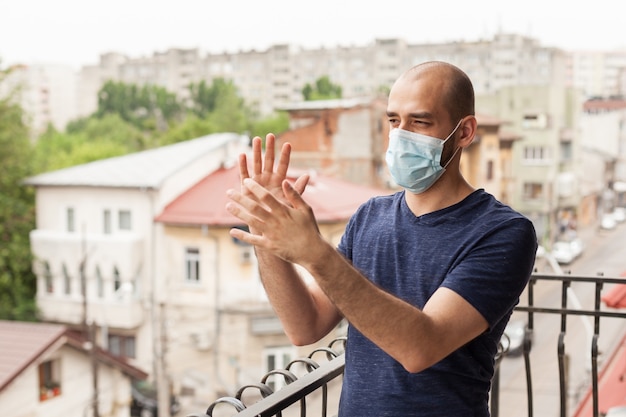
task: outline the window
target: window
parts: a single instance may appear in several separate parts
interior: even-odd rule
[[[128,210],[120,210],[118,214],[118,223],[119,230],[131,230],[131,212]]]
[[[276,369],[285,369],[289,364],[294,356],[293,346],[281,346],[280,347],[276,347],[265,349],[263,354],[264,356],[264,362],[266,365],[266,373]],[[269,377],[265,383],[274,391],[276,391],[286,385],[286,381],[282,375],[276,374]]]
[[[524,148],[523,161],[526,164],[546,164],[550,162],[550,153],[548,148],[541,146],[527,146]]]
[[[39,396],[41,402],[57,396],[61,394],[60,374],[59,376],[60,365],[58,359],[41,363],[38,367],[39,387]]]
[[[200,274],[199,267],[200,259],[199,248],[185,248],[185,278],[187,282],[199,282],[200,278]]]
[[[112,230],[111,217],[111,211],[107,209],[105,209],[103,213],[103,233],[106,234],[111,234]]]
[[[114,287],[113,290],[114,292],[118,290],[121,286],[121,277],[119,271],[117,267],[114,267],[113,276],[113,283]]]
[[[64,284],[63,291],[65,295],[70,295],[71,293],[71,278],[65,264],[63,264],[62,268]]]
[[[113,335],[108,335],[108,349],[111,354],[125,358],[135,358],[136,356],[135,349],[136,345],[135,336]]]
[[[66,213],[66,230],[69,232],[75,232],[75,216],[74,209],[70,207],[71,208],[67,208]]]
[[[537,200],[542,198],[543,194],[543,184],[539,183],[524,183],[523,198],[527,200]]]
[[[46,293],[51,294],[54,292],[53,278],[49,263],[45,260],[43,265],[44,271],[43,270],[45,289]]]

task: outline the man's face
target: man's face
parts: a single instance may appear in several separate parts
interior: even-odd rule
[[[426,135],[444,140],[454,129],[457,123],[453,125],[443,102],[444,97],[442,93],[446,89],[445,80],[437,76],[435,71],[431,71],[426,74],[421,74],[418,79],[413,74],[408,74],[396,81],[389,94],[387,113],[390,129],[397,128]],[[456,148],[456,141],[454,136],[445,144],[441,159],[442,163],[448,162]]]

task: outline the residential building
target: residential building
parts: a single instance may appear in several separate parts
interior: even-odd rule
[[[581,165],[585,167],[585,174],[581,180],[582,195],[584,199],[581,206],[581,210],[585,216],[599,218],[610,215],[616,207],[626,207],[626,101],[619,99],[594,99],[585,102],[580,120],[581,134],[580,141],[582,150]]]
[[[162,393],[167,390],[163,367],[161,306],[170,295],[164,286],[158,256],[164,238],[162,225],[152,220],[165,206],[212,171],[234,164],[238,155],[247,148],[249,138],[231,133],[211,135],[164,147],[99,161],[42,174],[26,179],[26,184],[36,188],[36,229],[30,233],[31,248],[35,259],[33,267],[37,277],[37,305],[43,321],[64,324],[79,330],[89,322],[98,327],[97,344],[150,374],[151,380],[161,385]]]
[[[607,98],[624,97],[626,94],[626,49],[608,51],[588,50],[579,50],[571,51],[568,58],[568,71],[570,79],[569,81],[570,85],[581,90],[586,99],[597,98]]]
[[[497,33],[492,39],[427,44],[410,44],[399,38],[377,39],[367,45],[330,48],[306,49],[287,44],[276,44],[264,51],[249,50],[232,53],[209,53],[203,56],[198,49],[171,49],[165,52],[156,52],[150,57],[133,58],[114,53],[102,54],[100,63],[86,67],[81,72],[80,103],[80,115],[88,115],[97,109],[94,92],[109,79],[142,85],[148,83],[163,86],[183,99],[188,98],[188,84],[203,80],[210,83],[218,77],[233,81],[245,101],[261,114],[266,115],[278,108],[287,107],[302,100],[301,90],[308,83],[313,83],[322,76],[328,76],[332,82],[341,86],[344,98],[371,97],[388,90],[399,74],[415,64],[429,60],[445,60],[463,68],[473,80],[477,94],[492,93],[504,86],[538,84],[544,85],[565,83],[567,54],[559,49],[541,46],[536,39],[514,34]]]
[[[77,76],[75,70],[68,66],[48,64],[38,64],[36,65],[16,65],[10,69],[7,78],[0,83],[0,97],[4,97],[14,91],[16,100],[25,112],[27,124],[31,127],[32,136],[36,137],[43,132],[50,126],[60,130],[64,129],[67,123],[76,117],[78,113],[76,108],[77,94]]]
[[[295,166],[356,183],[388,188],[384,157],[388,142],[388,124],[386,118],[386,99],[356,98],[350,99],[325,100],[300,102],[281,109],[289,113],[290,129],[278,136],[277,145],[279,149],[286,141],[292,145],[291,159]]]
[[[573,223],[581,220],[592,221],[592,219],[580,219],[579,209],[582,201],[580,182],[582,175],[580,160],[580,115],[582,111],[582,98],[577,90],[563,85],[527,85],[502,88],[493,94],[477,96],[477,111],[493,115],[504,121],[507,131],[520,139],[511,144],[512,166],[510,172],[515,174],[514,192],[510,194],[510,205],[530,218],[534,222],[540,241],[554,242],[562,231],[559,227],[564,219],[572,219]]]
[[[63,325],[9,321],[0,321],[0,405],[3,417],[63,417],[71,415],[81,416],[94,415],[94,404],[97,404],[97,415],[104,417],[126,417],[130,416],[131,398],[131,381],[142,380],[148,377],[146,373],[101,349],[92,349],[93,345],[87,340]]]

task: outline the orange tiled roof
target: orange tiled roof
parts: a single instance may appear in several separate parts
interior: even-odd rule
[[[243,225],[241,221],[226,211],[225,206],[229,200],[226,195],[226,191],[231,188],[238,188],[240,184],[238,166],[227,169],[220,169],[207,176],[173,201],[156,217],[156,221],[169,224],[188,225],[234,226]],[[391,194],[389,190],[379,189],[355,184],[337,179],[319,175],[312,175],[311,180],[302,197],[312,208],[318,221],[322,223],[347,220],[361,204],[373,196]]]

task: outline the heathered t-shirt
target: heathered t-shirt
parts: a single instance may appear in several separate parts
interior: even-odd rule
[[[390,196],[373,198],[359,208],[349,222],[338,248],[353,265],[378,286],[419,308],[423,307],[432,294],[440,287],[447,287],[463,297],[481,313],[490,325],[487,331],[438,363],[419,373],[409,373],[395,360],[376,346],[353,327],[349,325],[344,378],[339,410],[339,417],[479,416],[489,416],[488,398],[497,346],[506,324],[532,272],[537,245],[535,230],[530,220],[500,202],[483,190],[476,190],[461,202],[441,210],[417,217],[408,208],[402,191]]]

